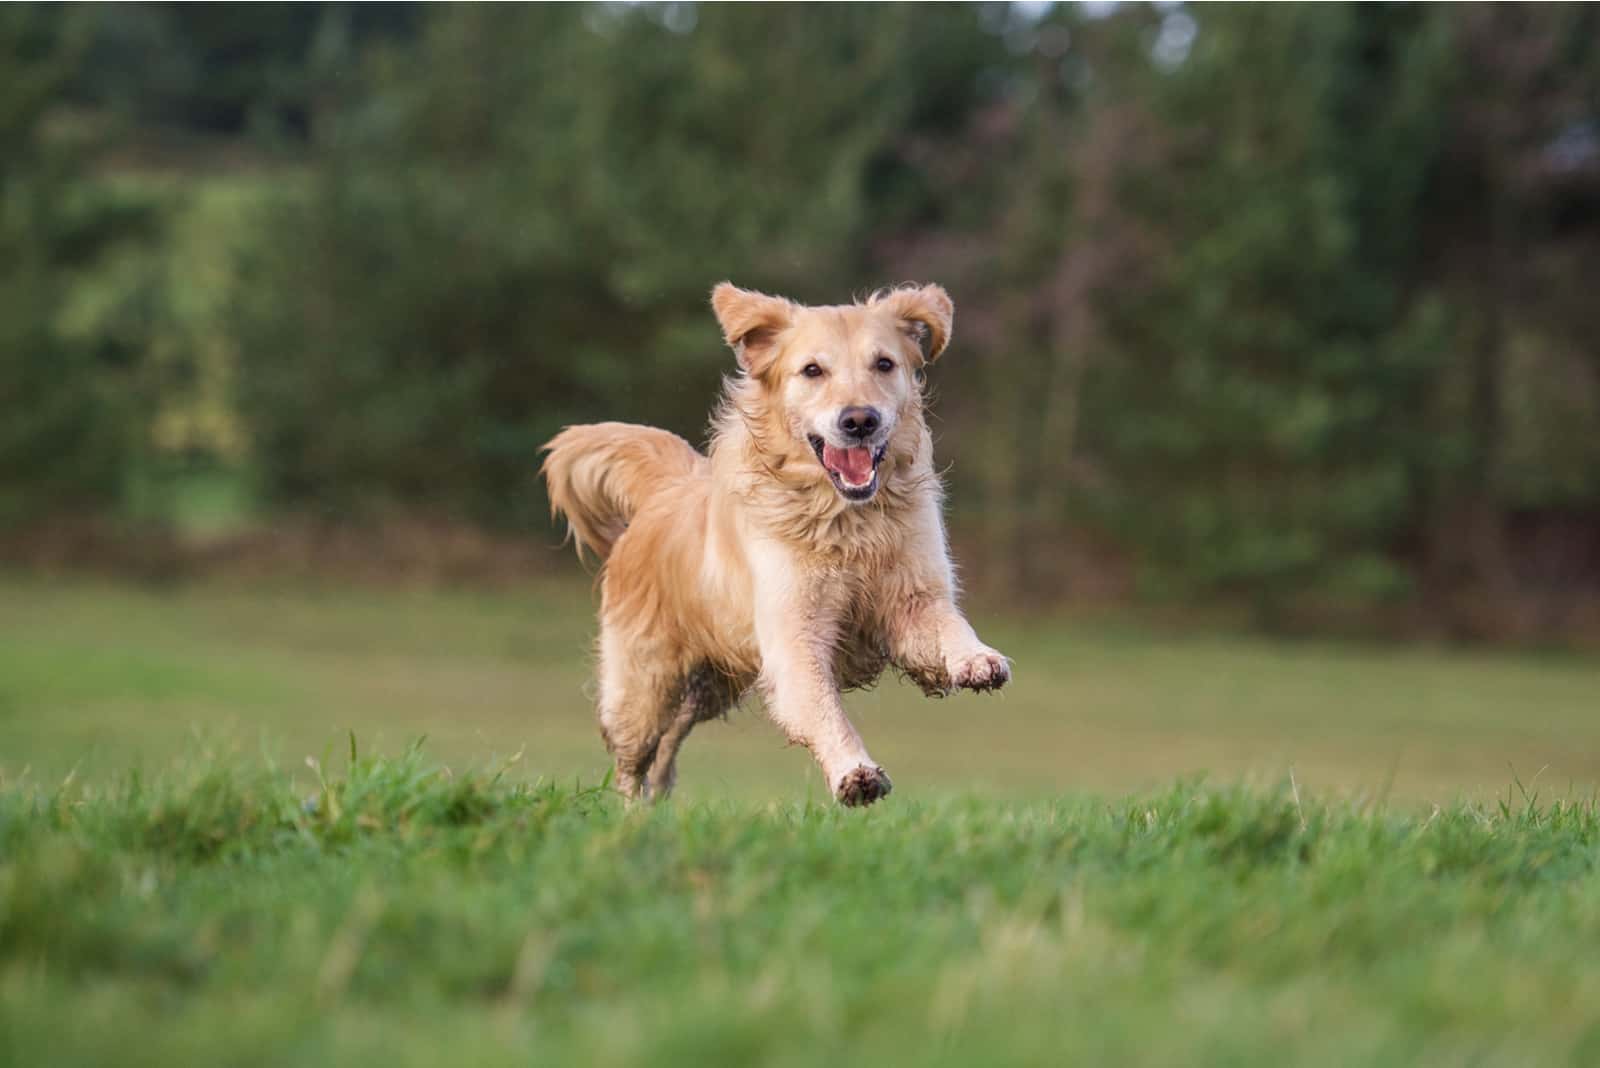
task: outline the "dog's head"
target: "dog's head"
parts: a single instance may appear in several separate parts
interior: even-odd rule
[[[897,431],[920,403],[920,370],[945,350],[953,323],[953,303],[941,287],[934,285],[883,290],[861,304],[812,307],[723,283],[713,289],[712,306],[743,372],[763,389],[778,420],[796,445],[808,448],[839,494],[852,504],[870,501],[879,488],[879,468],[888,453]]]

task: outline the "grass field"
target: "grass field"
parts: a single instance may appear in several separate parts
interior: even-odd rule
[[[896,794],[869,811],[832,809],[804,753],[784,748],[753,707],[692,737],[673,804],[631,813],[598,785],[605,767],[585,696],[591,604],[586,585],[561,583],[501,596],[209,587],[168,591],[12,578],[0,593],[0,1063],[576,1063],[1303,1063],[1478,1064],[1591,1063],[1600,1058],[1600,665],[1578,659],[1167,635],[1112,622],[975,620],[987,638],[1016,657],[1018,678],[1005,697],[926,701],[894,682],[850,701],[876,756],[896,775]]]
[[[1600,662],[1583,658],[1164,634],[1113,622],[1000,619],[980,607],[971,612],[981,634],[1016,660],[1016,681],[1003,695],[931,701],[894,679],[847,699],[854,718],[904,800],[971,791],[1010,797],[1161,789],[1180,776],[1277,784],[1293,769],[1301,786],[1317,796],[1381,796],[1407,803],[1502,798],[1515,776],[1547,795],[1586,794],[1600,781]],[[163,592],[102,584],[0,579],[0,769],[48,784],[74,769],[89,780],[135,767],[159,770],[197,734],[213,746],[294,763],[341,749],[348,729],[376,750],[394,753],[425,733],[432,756],[449,764],[480,763],[522,750],[521,775],[596,783],[607,768],[589,697],[594,602],[582,579],[499,595],[206,587]],[[807,754],[786,747],[754,705],[696,731],[686,746],[679,783],[682,799],[825,800]]]

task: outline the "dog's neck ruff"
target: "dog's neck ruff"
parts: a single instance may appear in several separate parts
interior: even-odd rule
[[[871,500],[853,504],[838,493],[808,444],[795,441],[760,401],[756,383],[741,379],[731,383],[715,421],[711,453],[713,465],[727,474],[726,485],[740,500],[747,515],[773,536],[809,552],[845,560],[896,553],[903,532],[913,513],[918,494],[939,491],[928,458],[921,455],[926,432],[919,407],[911,409],[902,420],[877,473],[881,484]]]

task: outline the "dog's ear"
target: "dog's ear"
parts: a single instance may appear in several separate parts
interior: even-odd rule
[[[917,344],[925,360],[932,363],[948,345],[953,326],[953,302],[941,285],[931,284],[898,288],[890,291],[874,302],[884,304],[899,321],[901,329]]]
[[[725,280],[712,290],[711,304],[723,331],[726,343],[733,349],[740,366],[747,374],[758,375],[765,369],[776,349],[775,342],[778,335],[793,322],[796,306],[788,300],[740,288]]]

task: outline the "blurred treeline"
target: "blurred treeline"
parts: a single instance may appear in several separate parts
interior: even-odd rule
[[[82,8],[0,7],[0,523],[38,530],[67,517],[184,526],[198,484],[264,523],[295,516],[354,525],[421,517],[548,540],[535,448],[562,424],[606,417],[653,422],[700,440],[719,377],[731,367],[705,303],[720,278],[813,301],[837,301],[891,280],[941,280],[958,302],[956,345],[931,373],[955,530],[973,582],[1038,598],[1127,594],[1236,600],[1272,623],[1301,610],[1394,609],[1473,630],[1555,633],[1579,624],[1600,583],[1600,10],[1584,6],[694,5],[480,6],[120,4]]]

